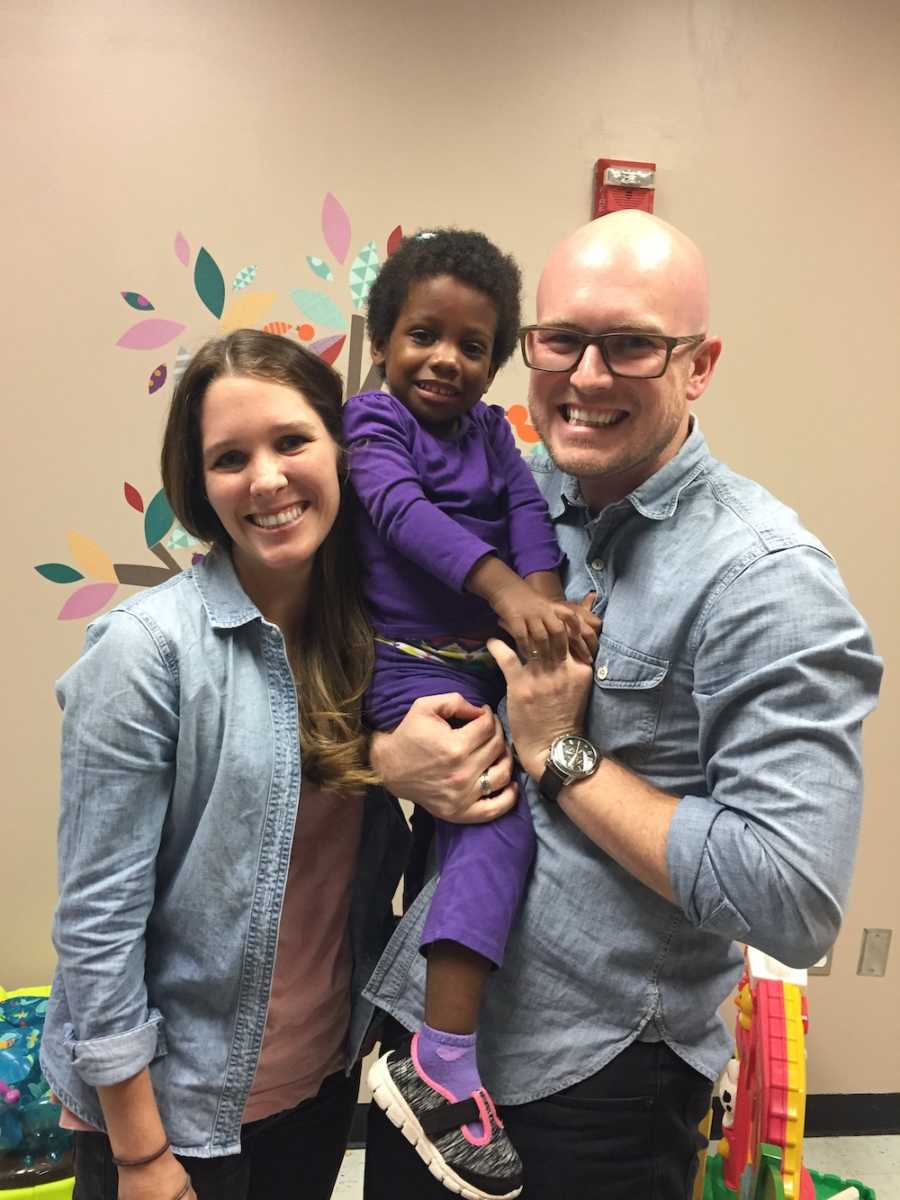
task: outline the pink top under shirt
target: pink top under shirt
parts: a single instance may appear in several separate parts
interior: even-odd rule
[[[345,1066],[345,1040],[349,1022],[352,961],[348,930],[348,918],[362,825],[363,801],[344,798],[304,783],[301,788],[298,817],[285,891],[267,1017],[258,1066],[243,1115],[244,1124],[291,1108],[316,1094],[324,1078]],[[89,1131],[93,1129],[63,1107],[59,1125],[70,1130]]]

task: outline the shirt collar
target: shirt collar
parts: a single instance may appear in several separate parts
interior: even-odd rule
[[[214,548],[192,568],[192,575],[211,625],[215,628],[236,628],[257,619],[262,619],[262,614],[245,593],[237,577],[230,554],[221,548]]]
[[[707,466],[711,457],[707,443],[696,418],[692,418],[689,434],[678,453],[653,475],[625,498],[641,515],[656,520],[666,520],[675,513],[681,493]],[[585,508],[578,479],[555,469],[543,491],[552,520],[559,520],[568,508]]]

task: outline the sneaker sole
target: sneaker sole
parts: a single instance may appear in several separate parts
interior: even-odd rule
[[[505,1193],[488,1193],[478,1189],[461,1178],[444,1159],[440,1152],[428,1138],[414,1114],[394,1082],[387,1067],[386,1055],[381,1057],[370,1067],[367,1077],[368,1084],[375,1102],[391,1122],[414,1148],[432,1175],[448,1190],[462,1196],[464,1200],[515,1200],[523,1190],[521,1186]]]

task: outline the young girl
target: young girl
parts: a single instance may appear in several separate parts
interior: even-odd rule
[[[356,1101],[358,1073],[346,1052],[371,1014],[358,992],[385,939],[408,833],[398,808],[370,783],[360,702],[371,672],[371,635],[362,610],[345,510],[340,377],[316,356],[278,336],[241,329],[204,346],[191,361],[173,396],[161,457],[165,490],[182,525],[213,547],[197,566],[124,602],[91,625],[83,654],[57,685],[64,712],[59,850],[60,896],[53,933],[59,961],[42,1043],[42,1065],[75,1134],[75,1198],[92,1200],[272,1200],[290,1193],[327,1200],[340,1166]]]
[[[556,659],[569,650],[590,657],[595,638],[590,618],[565,603],[556,570],[561,558],[543,501],[519,452],[502,408],[483,404],[482,397],[515,346],[519,323],[519,272],[516,264],[479,233],[437,229],[406,240],[384,266],[370,291],[368,319],[373,361],[382,368],[389,392],[365,393],[347,402],[344,418],[350,476],[360,503],[357,526],[366,604],[376,635],[376,670],[365,704],[367,719],[376,730],[393,730],[417,697],[457,691],[473,704],[496,706],[502,695],[502,678],[484,644],[501,627],[514,638],[522,657]],[[422,938],[428,958],[425,1023],[409,1044],[380,1058],[369,1074],[375,1100],[403,1129],[436,1176],[466,1197],[514,1197],[521,1189],[521,1167],[477,1072],[475,1032],[483,985],[489,970],[499,966],[533,855],[533,835],[527,803],[522,796],[513,812],[487,825],[437,825],[437,851],[441,874]],[[493,791],[488,771],[479,780],[485,796]]]

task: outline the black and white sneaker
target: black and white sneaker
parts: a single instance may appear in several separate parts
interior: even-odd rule
[[[513,1200],[522,1191],[522,1164],[504,1129],[489,1093],[483,1087],[462,1101],[457,1101],[419,1068],[416,1035],[377,1060],[369,1070],[368,1081],[374,1100],[417,1151],[431,1173],[444,1187],[468,1200]],[[474,1138],[465,1126],[481,1123],[483,1136]]]

